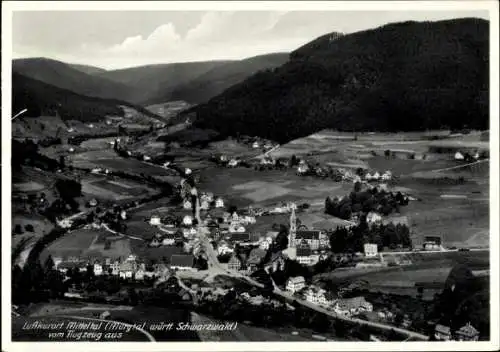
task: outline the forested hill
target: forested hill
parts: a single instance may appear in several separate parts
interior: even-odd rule
[[[289,53],[271,53],[273,54],[262,55],[241,60],[229,62],[223,65],[218,66],[188,82],[177,87],[170,93],[170,100],[182,100],[191,103],[199,103],[208,101],[211,98],[221,93],[226,89],[233,85],[238,83],[260,70],[278,67],[288,61]]]
[[[378,28],[345,35],[331,34],[320,37],[291,53],[289,61],[281,67],[260,72],[233,86],[211,100],[188,111],[196,116],[195,123],[198,127],[216,129],[224,134],[233,135],[240,133],[259,136],[285,142],[323,129],[395,131],[433,129],[446,127],[455,128],[465,126],[484,129],[488,127],[489,35],[489,22],[481,19],[469,18],[434,22],[409,22],[389,24]]]
[[[123,101],[111,99],[104,99],[86,96],[33,79],[14,72],[12,75],[12,109],[13,113],[20,111],[26,108],[28,111],[22,116],[33,117],[37,117],[43,115],[53,116],[58,115],[64,120],[77,120],[85,122],[92,121],[102,121],[107,115],[124,116],[124,112],[121,106],[128,106],[150,117],[157,118],[158,116],[141,107]]]

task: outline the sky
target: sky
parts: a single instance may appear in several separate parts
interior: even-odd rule
[[[473,17],[488,19],[488,11],[461,10],[457,11],[251,11],[17,11],[13,13],[12,42],[13,58],[36,57],[45,57],[72,63],[91,65],[107,69],[116,69],[150,64],[224,59],[235,60],[273,52],[289,52],[324,34],[332,32],[351,33],[376,27],[389,23],[412,20],[417,21],[431,21],[456,18]]]

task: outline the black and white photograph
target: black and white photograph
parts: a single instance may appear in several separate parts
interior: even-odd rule
[[[7,1],[2,4],[2,331],[4,351],[59,350],[170,350],[180,341],[199,350],[270,350],[351,349],[498,350],[498,299],[498,5],[497,1],[375,2],[187,2],[37,2]],[[257,348],[229,342],[262,343]]]

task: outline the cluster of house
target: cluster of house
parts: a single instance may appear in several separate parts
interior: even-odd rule
[[[293,294],[300,291],[305,300],[313,304],[323,306],[331,309],[337,313],[346,316],[353,316],[365,312],[369,312],[373,311],[373,305],[365,300],[363,296],[343,299],[337,299],[329,292],[319,287],[313,285],[307,286],[304,277],[300,276],[288,278],[286,285],[286,290]]]
[[[459,151],[457,151],[454,155],[454,159],[458,161],[462,161],[465,160],[467,161],[478,160],[480,159],[480,155],[479,152],[476,151],[473,155],[469,155],[471,154],[465,152],[463,153]]]
[[[469,322],[454,332],[452,334],[451,328],[448,326],[437,324],[435,328],[434,336],[436,340],[443,341],[448,341],[452,340],[459,341],[477,341],[479,338],[479,331],[473,326]]]
[[[389,181],[391,180],[393,176],[391,171],[386,171],[382,174],[381,174],[377,171],[376,171],[372,174],[368,172],[364,175],[364,179],[367,181]]]
[[[148,268],[144,262],[139,260],[136,255],[130,255],[123,260],[121,258],[113,259],[109,258],[90,260],[86,260],[76,257],[70,257],[65,260],[59,257],[53,257],[55,269],[64,274],[67,275],[70,270],[77,269],[81,272],[86,272],[91,268],[95,276],[107,275],[119,277],[125,279],[143,280],[147,277],[151,278],[164,277],[169,275],[170,270],[194,270],[194,255],[177,254],[170,257],[170,264],[160,263],[154,264]]]
[[[208,192],[209,193],[201,193],[199,201],[201,201],[200,202],[199,206],[201,210],[210,210],[210,206],[213,202],[214,207],[217,208],[224,208],[224,200],[220,197],[216,197],[214,201],[214,196],[212,193]],[[192,199],[188,198],[185,198],[183,202],[183,208],[187,210],[191,210],[193,208],[194,204],[192,203]]]

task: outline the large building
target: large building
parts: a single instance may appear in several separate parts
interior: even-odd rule
[[[286,290],[292,292],[290,293],[294,293],[300,290],[305,287],[305,281],[304,277],[300,276],[296,276],[298,277],[292,277],[287,280],[286,286]]]
[[[364,253],[365,257],[376,257],[378,254],[378,248],[377,244],[367,243],[365,244],[364,245]]]
[[[293,245],[296,246],[303,241],[305,241],[308,243],[312,250],[316,250],[320,248],[320,243],[324,241],[322,237],[326,237],[326,235],[323,231],[317,230],[300,230],[298,231],[297,231]]]

